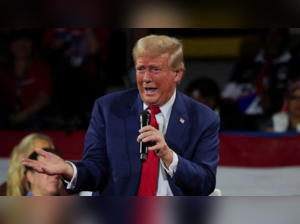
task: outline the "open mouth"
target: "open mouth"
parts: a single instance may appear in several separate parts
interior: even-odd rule
[[[148,94],[152,94],[157,91],[157,88],[145,88],[145,92]]]

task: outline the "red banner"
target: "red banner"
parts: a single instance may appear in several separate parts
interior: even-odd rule
[[[220,160],[219,165],[223,166],[252,167],[271,167],[294,166],[300,166],[300,135],[285,136],[275,135],[266,136],[257,134],[256,136],[251,135],[233,134],[219,134],[220,142],[219,150]],[[84,149],[84,140],[86,131],[77,131],[70,134],[63,131],[43,131],[38,133],[45,134],[52,138],[55,146],[62,154],[63,158],[67,160],[80,160]],[[0,132],[0,138],[1,142],[0,151],[0,157],[9,157],[11,151],[15,145],[19,143],[21,139],[32,132],[20,131],[7,131],[5,132]]]
[[[220,160],[219,165],[226,166],[253,167],[271,167],[294,166],[300,166],[300,135],[280,137],[278,135],[275,137],[240,135],[235,135],[219,134],[220,141],[219,150]]]

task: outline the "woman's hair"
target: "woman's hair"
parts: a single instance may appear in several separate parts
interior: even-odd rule
[[[184,59],[183,50],[182,44],[178,39],[162,35],[163,36],[155,35],[150,35],[145,37],[138,40],[133,49],[133,54],[134,62],[136,65],[137,58],[144,55],[151,56],[155,57],[167,53],[170,55],[170,60],[169,62],[172,69],[176,71],[177,70],[182,69],[185,71]]]
[[[41,134],[33,133],[23,138],[17,146],[15,146],[11,154],[10,158],[11,158],[9,167],[7,185],[6,195],[9,196],[22,196],[27,188],[27,183],[26,178],[24,174],[25,168],[23,164],[22,163],[21,158],[23,158],[27,157],[35,150],[34,145],[35,141],[38,140],[45,140],[49,142],[51,148],[55,149],[52,141],[51,138],[45,135]]]

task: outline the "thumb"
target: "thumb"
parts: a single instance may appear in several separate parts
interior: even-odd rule
[[[38,148],[35,150],[37,154],[43,156],[45,159],[47,157],[48,153],[42,149],[40,148]]]

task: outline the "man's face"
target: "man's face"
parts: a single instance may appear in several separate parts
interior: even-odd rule
[[[29,181],[31,184],[31,189],[32,193],[36,196],[45,196],[58,195],[62,186],[62,183],[60,178],[57,174],[52,176],[35,172],[33,173],[32,174],[29,170],[27,173],[27,177]],[[38,156],[38,161],[40,161],[44,159],[44,157],[40,156]]]
[[[202,95],[201,94],[199,90],[196,90],[192,91],[192,92],[188,94],[188,96],[197,101],[207,106],[213,110],[216,109],[216,100],[214,96],[205,97]]]
[[[183,72],[182,70],[177,71],[173,71],[170,67],[168,62],[170,57],[167,53],[156,57],[150,56],[142,56],[137,58],[136,67],[137,84],[141,97],[143,101],[147,106],[154,107],[160,107],[167,103],[172,96],[175,90],[177,84],[181,79]]]

